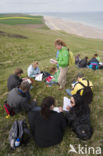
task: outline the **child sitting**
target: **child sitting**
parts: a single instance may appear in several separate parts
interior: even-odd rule
[[[46,79],[46,83],[50,86],[53,84],[57,84],[58,83],[58,79],[60,71],[59,69],[58,71],[56,67],[51,67],[50,72],[51,76],[47,77]]]

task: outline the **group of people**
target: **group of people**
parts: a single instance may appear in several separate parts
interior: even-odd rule
[[[98,54],[94,54],[93,59],[92,57],[89,61],[87,56],[82,59],[80,59],[80,54],[78,54],[75,58],[75,64],[80,68],[89,68],[94,70],[101,69],[103,68],[103,64],[100,60],[100,56],[99,58]]]
[[[65,129],[68,125],[76,134],[79,138],[84,140],[89,139],[92,135],[93,132],[90,120],[90,108],[89,106],[92,101],[93,97],[93,86],[92,82],[85,78],[83,74],[80,73],[77,77],[77,81],[73,82],[72,85],[72,89],[70,90],[66,90],[69,96],[71,96],[70,101],[71,107],[67,105],[67,111],[63,111],[63,107],[59,107],[59,112],[54,111],[55,103],[55,98],[51,96],[44,97],[44,98],[41,103],[41,106],[37,106],[37,102],[36,99],[32,99],[30,93],[31,84],[27,81],[25,81],[21,79],[21,75],[23,72],[23,70],[18,68],[8,79],[8,91],[9,91],[7,99],[7,105],[11,114],[10,115],[18,113],[24,111],[28,113],[28,119],[31,131],[32,136],[36,144],[40,147],[47,147],[55,145],[61,142],[63,138],[65,130]],[[57,54],[55,63],[57,67],[52,67],[50,73],[46,72],[46,81],[51,74],[53,77],[47,84],[49,83],[49,85],[55,83],[59,84],[59,90],[61,90],[65,87],[66,83],[66,76],[68,71],[69,61],[69,50],[66,45],[62,40],[58,39],[55,42],[55,46],[57,49]],[[34,62],[28,67],[27,71],[28,77],[34,79],[37,75],[41,73],[38,62],[36,62],[38,61]]]

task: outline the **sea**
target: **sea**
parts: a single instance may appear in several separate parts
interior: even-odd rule
[[[41,12],[39,13],[35,13],[33,14],[38,14],[44,16],[49,16],[61,18],[68,19],[70,21],[78,22],[86,25],[91,26],[98,28],[102,28],[103,30],[103,12],[75,12],[71,13],[67,12]]]

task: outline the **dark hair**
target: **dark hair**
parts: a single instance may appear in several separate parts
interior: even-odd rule
[[[85,59],[87,60],[88,58],[86,55]]]
[[[82,97],[84,102],[88,104],[90,104],[92,102],[93,98],[93,92],[90,86],[87,86],[86,88],[85,86]]]
[[[97,57],[98,55],[99,54],[94,54],[94,57]]]
[[[17,68],[15,71],[15,75],[22,74],[23,72],[24,71],[20,68]]]
[[[50,114],[50,106],[55,105],[55,101],[54,97],[50,96],[46,97],[45,97],[42,102],[41,107],[41,114],[45,119],[49,119],[48,118]]]
[[[22,81],[20,86],[21,90],[25,91],[25,90],[29,91],[31,85],[26,81]]]
[[[77,79],[79,77],[80,78],[84,77],[84,74],[82,73],[78,73],[77,75]]]
[[[52,72],[56,71],[56,67],[51,67],[50,69],[50,73],[54,73]]]
[[[80,116],[84,115],[85,114],[90,113],[89,105],[85,102],[87,101],[84,101],[83,96],[81,96],[77,94],[76,94],[72,96],[74,98],[75,102],[75,106],[73,108],[72,106],[71,112],[72,110],[74,114],[79,117]]]

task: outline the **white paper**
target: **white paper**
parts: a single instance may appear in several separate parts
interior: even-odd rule
[[[70,99],[66,97],[64,97],[63,102],[63,109],[64,111],[68,111],[66,108],[67,106],[72,107],[70,101]]]
[[[31,80],[27,78],[23,78],[23,81],[26,81],[30,84],[32,84],[32,81]]]
[[[38,74],[35,78],[36,81],[42,81],[43,74]]]
[[[59,113],[60,113],[59,108],[60,107],[54,107],[53,110],[54,111],[58,112]]]
[[[55,64],[57,63],[57,61],[53,59],[50,59],[50,63]]]

